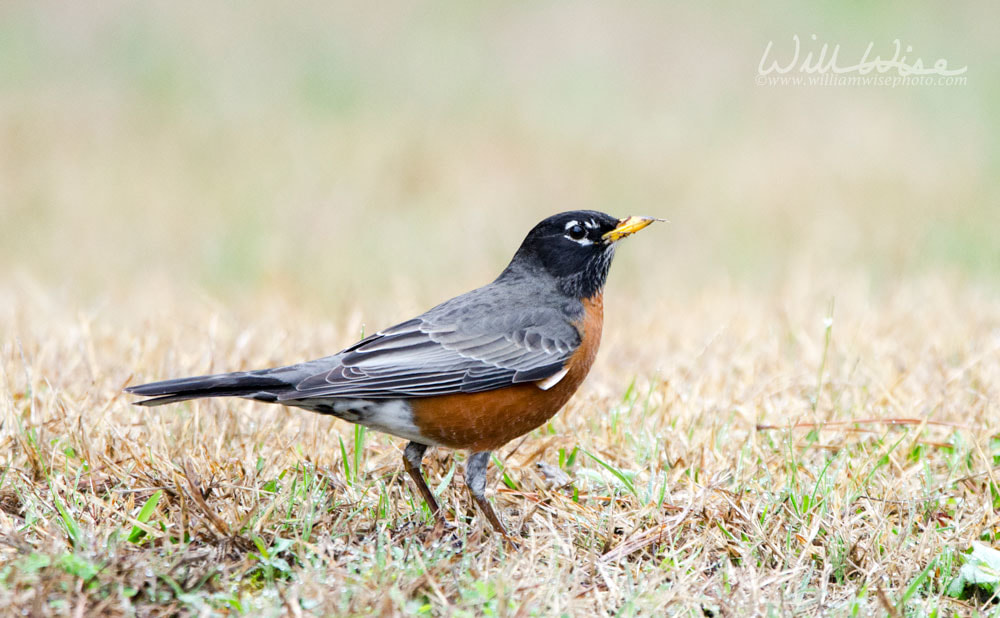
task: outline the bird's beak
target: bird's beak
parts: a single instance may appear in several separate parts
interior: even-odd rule
[[[655,221],[661,220],[653,217],[641,216],[630,216],[623,219],[619,220],[616,227],[602,236],[602,239],[605,243],[610,244],[637,232],[648,226]]]

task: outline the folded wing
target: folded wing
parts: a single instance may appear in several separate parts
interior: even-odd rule
[[[280,401],[320,397],[383,399],[481,392],[519,383],[543,380],[560,372],[580,343],[580,334],[561,312],[550,309],[532,309],[507,316],[482,316],[480,320],[455,322],[426,314],[375,334],[334,356],[325,359],[322,368],[311,363],[318,370],[277,395]]]

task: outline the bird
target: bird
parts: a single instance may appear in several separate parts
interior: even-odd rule
[[[144,397],[136,405],[155,406],[208,397],[233,397],[291,406],[334,417],[407,440],[401,463],[438,522],[446,523],[443,512],[420,472],[424,455],[431,446],[469,451],[464,470],[465,483],[475,503],[496,532],[509,539],[503,524],[486,497],[486,473],[492,451],[548,422],[567,402],[585,379],[597,355],[603,327],[603,291],[618,242],[661,219],[645,216],[618,218],[599,211],[575,210],[548,216],[530,230],[506,267],[493,282],[446,301],[417,316],[374,333],[331,356],[281,367],[166,380],[124,388],[125,392]]]

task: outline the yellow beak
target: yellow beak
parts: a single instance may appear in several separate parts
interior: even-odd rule
[[[653,217],[641,216],[630,216],[623,219],[619,220],[616,227],[602,236],[603,241],[610,244],[637,232],[648,226],[655,221],[661,220]]]

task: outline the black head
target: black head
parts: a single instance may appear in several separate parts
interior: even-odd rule
[[[528,233],[504,274],[525,270],[541,269],[556,278],[562,291],[575,297],[586,298],[592,297],[603,289],[614,253],[617,241],[647,226],[656,219],[648,217],[629,217],[622,219],[597,211],[580,210],[561,213],[547,218],[539,223]]]

